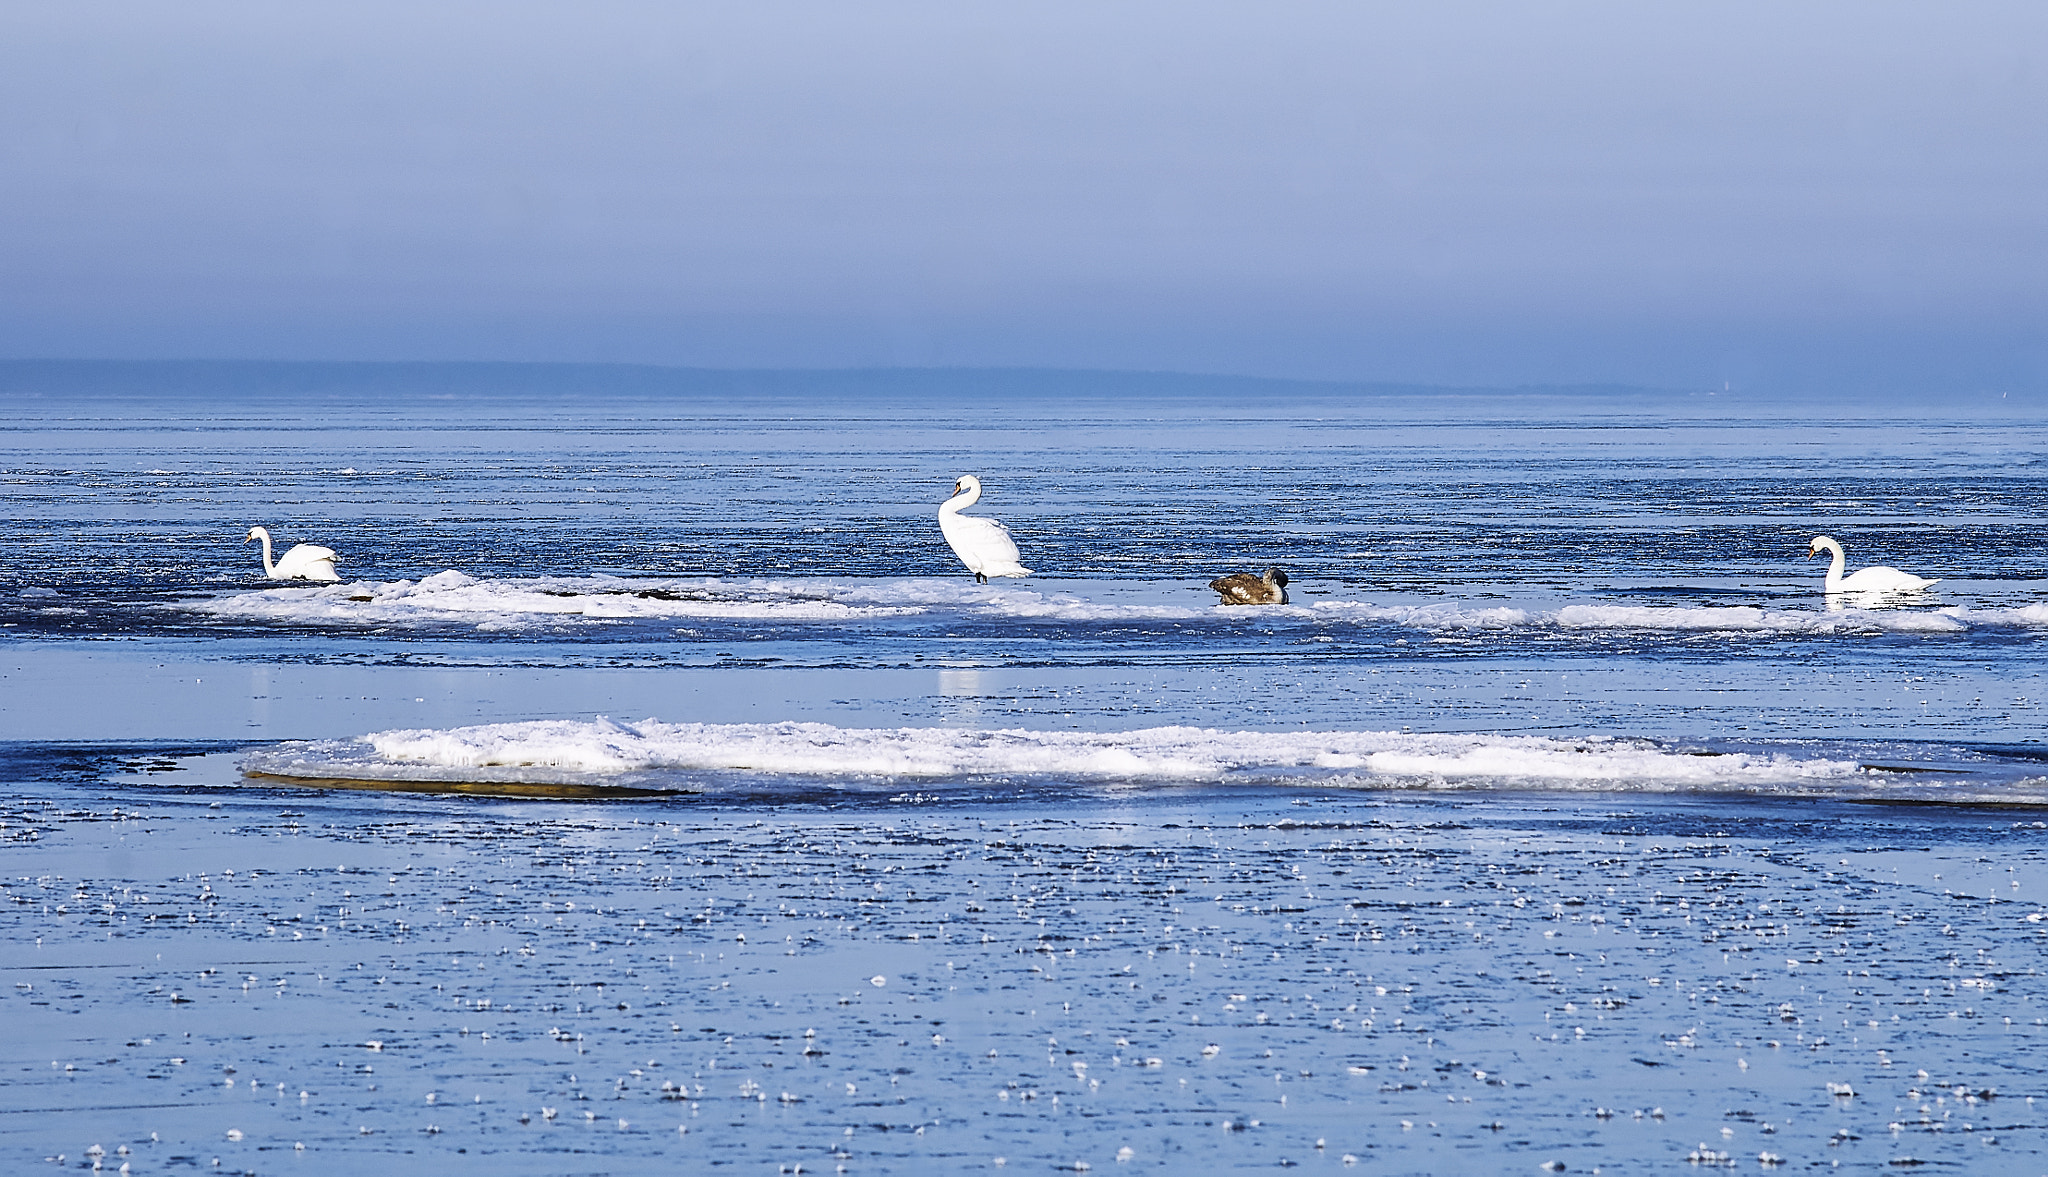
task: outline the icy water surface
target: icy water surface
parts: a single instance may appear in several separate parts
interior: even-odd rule
[[[2048,1173],[2037,1122],[2041,848],[2048,832],[2045,414],[1993,396],[1932,405],[1796,404],[1646,392],[1443,392],[1029,373],[830,374],[641,380],[449,368],[379,376],[227,368],[38,383],[37,369],[1,370],[0,763],[10,787],[0,839],[1,936],[19,1033],[1,1053],[0,1169],[323,1171],[636,1172],[653,1163],[809,1172],[1320,1167],[1378,1172],[1663,1171],[1683,1164]],[[1038,576],[977,586],[946,550],[932,515],[960,473],[977,473]],[[1905,600],[1827,600],[1806,546],[1815,534],[1941,583]],[[340,551],[339,585],[265,583],[245,531]],[[1293,577],[1286,607],[1219,609],[1206,580],[1277,563]]]
[[[2048,622],[2042,413],[1999,398],[1928,405],[1774,404],[1665,393],[1435,393],[1009,373],[818,375],[731,387],[506,389],[451,368],[448,387],[219,388],[12,394],[0,461],[14,531],[0,543],[0,674],[36,689],[12,692],[0,737],[19,739],[330,739],[521,721],[776,724],[1063,732],[1149,729],[1637,737],[1679,753],[1743,741],[1800,756],[1943,767],[1969,787],[2019,787],[2034,776]],[[989,489],[981,511],[1007,520],[1038,576],[978,587],[943,546],[932,515],[959,473],[974,471]],[[1911,599],[1827,601],[1805,545],[1820,532],[1842,538],[1854,564],[1893,563],[1941,580]],[[243,532],[260,520],[285,544],[315,540],[340,550],[344,584],[265,584]],[[1291,571],[1291,605],[1220,610],[1205,581],[1270,563]]]
[[[1663,1172],[1685,1165],[2035,1173],[2048,1136],[2039,1060],[2048,1030],[2039,972],[2047,875],[2035,823],[2002,816],[1755,801],[1739,812],[1667,798],[1645,804],[1540,795],[1414,799],[1192,790],[1131,801],[1097,791],[829,802],[591,805],[204,788],[204,767],[134,777],[6,805],[9,1042],[0,1156],[141,1171],[590,1173],[730,1169],[741,1172],[1238,1171],[1290,1166],[1336,1173]]]

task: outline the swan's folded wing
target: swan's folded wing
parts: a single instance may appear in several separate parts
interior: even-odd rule
[[[332,550],[320,545],[302,544],[289,549],[275,565],[272,576],[285,579],[340,580],[334,566],[338,557]]]
[[[958,520],[961,541],[972,546],[984,559],[994,563],[1017,563],[1021,555],[1008,529],[999,521],[980,517],[962,516]]]
[[[1859,571],[1843,579],[1840,584],[1843,590],[1853,592],[1903,592],[1923,589],[1937,582],[1887,566],[1874,566]]]

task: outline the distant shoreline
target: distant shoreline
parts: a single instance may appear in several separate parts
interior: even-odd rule
[[[1325,381],[1221,374],[1052,368],[704,368],[616,363],[469,361],[353,361],[0,359],[0,395],[212,391],[224,388],[282,393],[485,392],[504,394],[774,395],[787,392],[816,393],[822,384],[842,387],[847,393],[953,391],[1031,396],[1176,395],[1438,396],[1442,395],[1651,397],[1676,398],[1708,395],[1712,390],[1597,384],[1578,385],[1466,386],[1364,381]]]

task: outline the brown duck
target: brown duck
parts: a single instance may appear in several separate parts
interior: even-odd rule
[[[1222,605],[1287,604],[1289,599],[1285,589],[1290,580],[1279,567],[1269,567],[1262,578],[1246,572],[1212,580],[1208,586],[1220,594]]]

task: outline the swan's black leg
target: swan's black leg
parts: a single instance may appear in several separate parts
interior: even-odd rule
[[[985,574],[978,572],[975,575],[977,583],[982,584],[988,583],[988,579]]]

